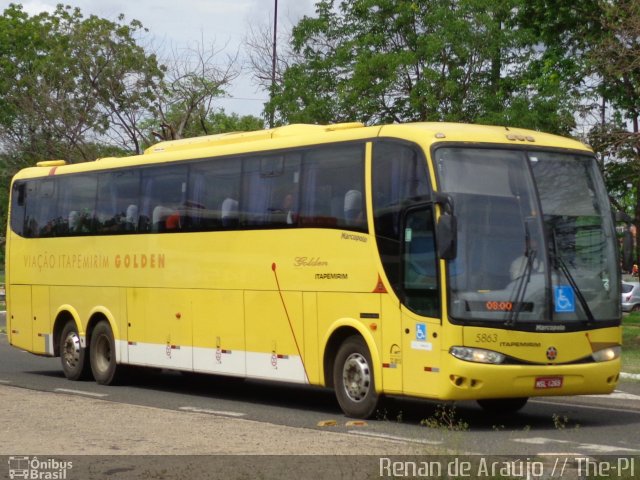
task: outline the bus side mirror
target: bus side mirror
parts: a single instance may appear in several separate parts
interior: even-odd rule
[[[442,213],[439,218],[436,230],[437,253],[439,258],[445,260],[452,260],[456,258],[457,242],[457,222],[454,213],[454,202],[452,196],[446,193],[434,192],[433,196],[436,203],[440,204],[442,208]]]
[[[449,213],[444,213],[440,215],[436,229],[437,254],[440,259],[447,260],[452,260],[456,258],[457,242],[457,224],[456,217]]]

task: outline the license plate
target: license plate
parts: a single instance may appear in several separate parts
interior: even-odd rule
[[[538,389],[561,388],[563,384],[563,377],[537,377],[535,380],[535,388]]]

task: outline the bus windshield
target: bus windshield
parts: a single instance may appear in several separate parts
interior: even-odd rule
[[[501,322],[514,328],[546,328],[542,324],[549,323],[561,328],[596,321],[615,321],[619,316],[619,287],[617,277],[615,235],[606,192],[594,158],[590,155],[567,152],[529,151],[492,148],[442,147],[435,152],[441,191],[452,195],[457,221],[457,255],[448,264],[450,300],[450,316],[452,320],[474,324],[490,322]]]

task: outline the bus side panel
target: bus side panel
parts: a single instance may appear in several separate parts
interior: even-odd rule
[[[149,289],[133,288],[127,289],[127,314],[128,322],[127,337],[128,343],[127,350],[129,363],[139,365],[150,365],[149,361],[145,356],[147,350],[144,346],[146,341],[145,334],[146,325],[145,318],[146,305],[148,302]]]
[[[49,310],[48,320],[36,321],[42,332],[52,332],[54,324],[56,312],[70,308],[77,313],[79,323],[78,328],[81,336],[86,336],[88,324],[93,314],[100,315],[114,321],[111,324],[115,341],[125,340],[126,330],[122,328],[126,323],[123,308],[122,289],[111,287],[48,286],[40,288],[44,289],[40,293],[34,285],[34,315],[37,315],[35,300],[39,295],[43,297],[47,295]],[[39,301],[38,304],[44,307],[45,303]],[[45,294],[44,290],[49,292]]]
[[[10,285],[8,291],[8,310],[7,315],[9,340],[11,345],[26,350],[31,351],[33,347],[32,335],[33,329],[31,298],[31,286],[19,285]]]
[[[318,297],[318,327],[319,337],[324,339],[333,332],[328,332],[333,324],[340,324],[347,325],[354,322],[360,323],[362,331],[368,331],[373,339],[374,344],[370,345],[371,353],[372,362],[382,358],[381,351],[381,344],[382,338],[380,325],[382,324],[380,316],[380,294],[364,293],[319,292]],[[382,391],[382,376],[376,376],[376,391]],[[381,375],[382,366],[378,363],[373,365],[375,375]],[[334,372],[324,372],[325,376],[331,376]]]
[[[381,317],[383,346],[381,354],[383,367],[382,374],[382,385],[385,393],[398,394],[402,393],[403,388],[402,379],[402,374],[405,367],[403,360],[402,341],[402,333],[399,303],[395,296],[385,294],[381,296],[381,304],[382,312]]]
[[[306,372],[310,383],[316,385],[320,385],[324,383],[320,376],[320,367],[322,360],[320,356],[320,352],[319,345],[321,340],[318,334],[318,313],[317,294],[314,292],[305,292],[303,295],[304,321],[304,359]]]
[[[213,291],[205,290],[193,290],[191,294],[194,319],[193,328],[193,366],[195,371],[201,372],[225,374],[244,377],[246,373],[244,315],[243,292],[228,290]]]
[[[34,285],[32,288],[32,305],[33,327],[33,342],[32,353],[53,355],[52,322],[49,298],[49,286]]]
[[[250,291],[245,291],[245,322],[247,366],[247,373],[249,377],[304,383],[308,382],[303,363],[304,353],[304,334],[302,296],[302,292]]]
[[[150,289],[134,288],[129,291],[127,298],[127,309],[129,313],[129,362],[133,364],[154,366],[180,370],[192,370],[193,364],[192,307],[190,297],[192,290],[182,289]]]

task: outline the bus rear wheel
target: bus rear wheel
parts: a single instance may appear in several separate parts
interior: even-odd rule
[[[477,400],[478,404],[486,411],[493,414],[501,414],[505,415],[515,413],[524,407],[528,401],[528,397],[521,397],[517,398],[484,399]]]
[[[351,336],[344,341],[340,347],[336,356],[333,373],[334,386],[337,399],[342,410],[348,416],[356,418],[369,418],[374,412],[378,404],[379,398],[375,388],[375,382],[370,353],[364,340],[359,336]]]
[[[78,330],[74,321],[68,321],[65,325],[59,338],[59,348],[62,367],[65,377],[70,380],[82,380],[88,378],[90,370],[86,357],[86,349],[82,347]]]
[[[92,372],[95,380],[98,384],[107,385],[115,383],[117,370],[115,342],[111,327],[107,321],[101,320],[95,327],[91,337],[90,350],[90,363]]]

